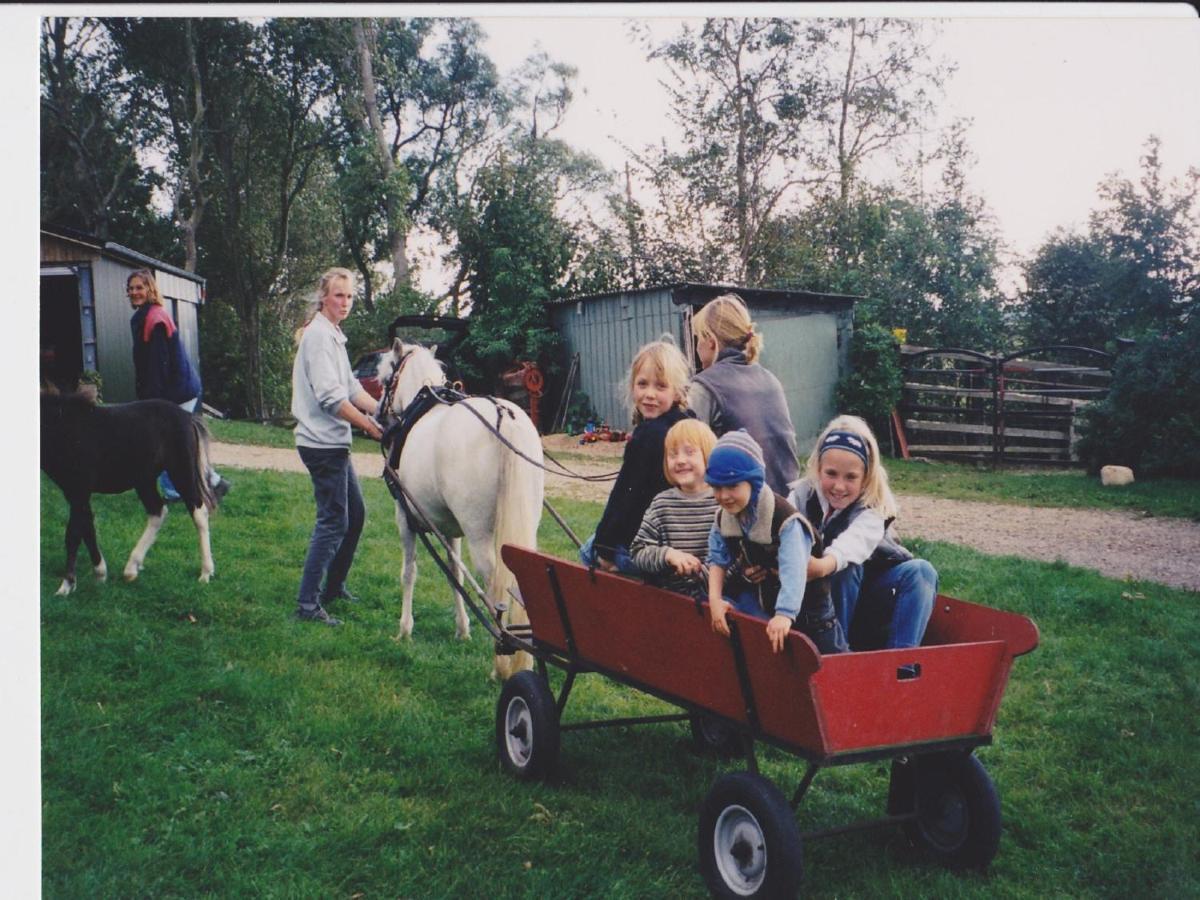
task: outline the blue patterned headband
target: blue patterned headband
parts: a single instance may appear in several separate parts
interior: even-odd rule
[[[862,460],[865,468],[869,468],[869,447],[863,439],[853,432],[839,430],[830,432],[822,441],[821,450],[822,456],[827,450],[834,449],[845,450],[854,454]]]

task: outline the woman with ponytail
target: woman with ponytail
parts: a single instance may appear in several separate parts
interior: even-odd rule
[[[800,477],[794,430],[781,384],[777,378],[757,362],[762,346],[762,337],[756,330],[744,302],[734,294],[724,294],[713,299],[692,317],[692,329],[702,370],[694,375],[689,386],[689,405],[698,419],[707,423],[718,436],[744,428],[761,448],[765,460],[766,484],[777,493],[786,496],[789,484]]]

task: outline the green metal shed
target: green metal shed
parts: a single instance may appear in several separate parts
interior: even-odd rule
[[[93,370],[101,374],[103,398],[111,403],[135,400],[132,341],[129,323],[132,312],[125,291],[126,278],[135,269],[147,268],[153,272],[165,305],[179,328],[182,342],[199,373],[199,308],[205,298],[205,278],[118,244],[60,226],[43,225],[41,231],[40,308],[40,378],[69,390],[84,371]]]
[[[597,413],[613,427],[628,427],[631,412],[625,402],[629,366],[639,346],[666,333],[672,334],[696,369],[698,365],[690,325],[691,315],[708,301],[723,293],[735,293],[744,300],[765,342],[760,361],[779,378],[784,388],[800,451],[806,454],[825,423],[835,414],[834,390],[839,377],[847,371],[855,297],[793,290],[762,290],[723,285],[685,283],[570,298],[552,304],[552,325],[563,340],[568,360],[577,352],[580,360],[577,388],[586,392]]]

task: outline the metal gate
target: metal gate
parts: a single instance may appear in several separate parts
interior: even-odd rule
[[[1063,464],[1075,461],[1076,417],[1083,406],[1108,394],[1113,356],[1097,349],[1064,345],[1024,348],[1005,356],[993,356],[962,348],[910,349],[902,351],[903,391],[895,423],[902,448],[910,455],[988,461],[994,464]]]

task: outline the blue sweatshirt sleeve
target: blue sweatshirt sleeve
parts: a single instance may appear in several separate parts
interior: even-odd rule
[[[727,569],[733,561],[725,540],[721,535],[715,522],[709,533],[707,563]]]
[[[780,591],[776,600],[775,614],[788,616],[794,621],[802,607],[807,577],[807,564],[812,550],[812,541],[807,530],[794,518],[785,523],[780,533],[780,547],[778,557],[779,567]]]

